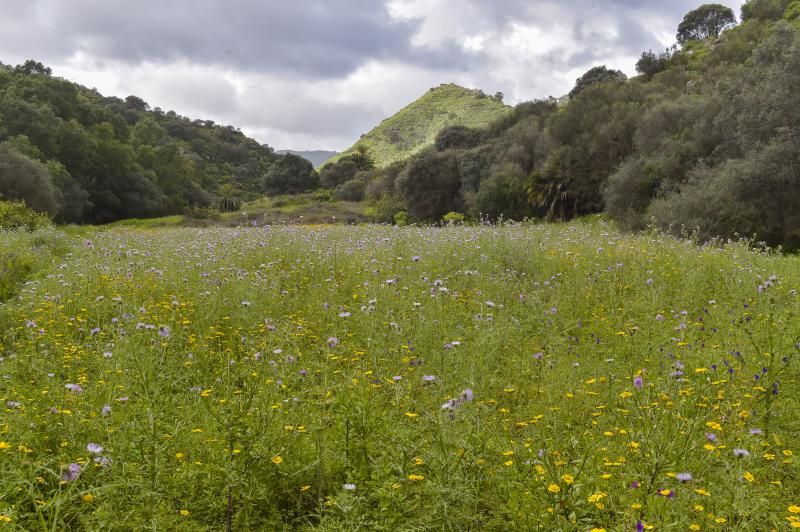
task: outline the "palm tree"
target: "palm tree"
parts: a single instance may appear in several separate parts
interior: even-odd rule
[[[236,195],[236,188],[230,183],[224,183],[218,187],[217,194],[219,197],[219,207],[222,212],[232,212],[238,210],[239,206],[239,201]]]
[[[571,212],[574,203],[566,184],[555,179],[545,177],[535,171],[530,177],[527,189],[528,201],[533,206],[546,209],[547,213],[545,217],[546,221],[559,220],[564,220],[573,215],[575,211]]]

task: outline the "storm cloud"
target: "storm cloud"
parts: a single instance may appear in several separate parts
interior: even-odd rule
[[[697,1],[600,0],[529,1],[525,0],[138,0],[4,0],[0,28],[0,61],[15,64],[31,57],[53,67],[54,73],[117,96],[140,95],[152,105],[190,116],[236,125],[263,142],[283,149],[345,148],[379,121],[439,83],[454,82],[491,92],[502,91],[509,103],[567,93],[578,75],[599,63],[631,73],[637,57],[645,49],[664,49],[674,41],[675,28],[685,13],[699,5]],[[741,1],[725,2],[737,11]]]

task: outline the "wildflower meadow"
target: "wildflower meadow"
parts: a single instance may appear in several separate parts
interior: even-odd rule
[[[376,226],[291,226],[191,229],[93,229],[59,235],[59,252],[47,256],[0,308],[0,530],[566,530],[589,531],[693,530],[783,530],[800,527],[800,393],[798,379],[800,260],[744,242],[703,245],[654,233],[623,236],[603,221],[592,219],[566,224],[514,224],[431,228]],[[20,245],[20,233],[0,233],[0,246]]]

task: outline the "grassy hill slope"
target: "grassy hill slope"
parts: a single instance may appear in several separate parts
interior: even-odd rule
[[[512,108],[499,101],[485,95],[482,91],[464,88],[453,84],[444,84],[431,89],[427,93],[389,118],[365,135],[352,147],[343,153],[350,153],[356,146],[365,145],[368,149],[378,167],[384,167],[396,161],[407,158],[433,144],[436,136],[444,127],[452,125],[462,125],[475,128],[484,127],[509,113]]]

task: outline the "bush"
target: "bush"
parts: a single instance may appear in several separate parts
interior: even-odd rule
[[[398,211],[394,216],[394,222],[396,225],[401,227],[409,225],[410,221],[410,215],[405,211]]]
[[[359,202],[363,200],[365,195],[366,183],[365,181],[358,179],[353,179],[342,184],[336,187],[333,194],[336,200]]]
[[[27,207],[24,201],[0,201],[0,229],[4,230],[25,229],[31,231],[41,228],[50,227],[52,224],[49,218],[45,214],[37,212]]]
[[[449,212],[444,215],[442,219],[445,224],[450,225],[455,225],[463,223],[465,219],[465,215],[461,213],[457,212]]]

